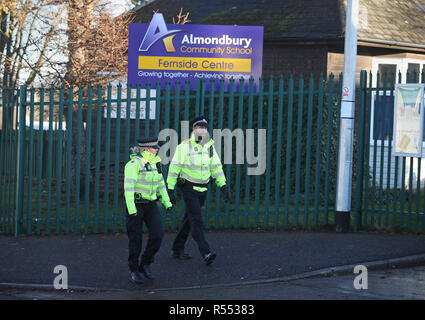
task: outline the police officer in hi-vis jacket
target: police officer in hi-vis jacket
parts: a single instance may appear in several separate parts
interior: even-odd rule
[[[161,159],[156,155],[159,149],[157,137],[138,138],[138,146],[134,147],[130,156],[130,161],[126,164],[124,174],[124,191],[127,213],[127,230],[129,241],[129,253],[128,262],[130,270],[130,281],[139,284],[144,282],[142,275],[149,279],[154,279],[150,266],[154,261],[154,257],[160,247],[162,241],[163,235],[161,216],[156,201],[159,199],[166,209],[172,208],[163,177],[160,163]],[[148,240],[144,251],[139,262],[139,257],[142,250],[142,232],[143,222],[146,224],[149,234]]]
[[[193,130],[190,138],[178,145],[169,168],[167,180],[169,197],[174,205],[176,201],[174,191],[176,185],[181,189],[186,207],[185,215],[172,246],[172,256],[177,259],[191,259],[190,255],[184,252],[184,247],[190,232],[197,244],[202,257],[207,265],[211,264],[216,257],[216,253],[212,251],[204,235],[201,208],[205,201],[207,188],[209,181],[215,181],[216,185],[220,187],[226,202],[230,201],[230,191],[226,184],[226,179],[222,169],[222,165],[214,146],[214,141],[209,137],[208,130],[208,118],[201,116],[191,121],[190,126]]]

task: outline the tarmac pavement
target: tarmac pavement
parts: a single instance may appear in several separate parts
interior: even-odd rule
[[[142,286],[129,283],[127,262],[128,244],[127,234],[116,234],[41,236],[20,237],[0,236],[0,291],[17,292],[24,290],[42,291],[46,299],[57,297],[57,291],[52,287],[55,277],[54,268],[58,265],[66,266],[68,273],[68,291],[80,292],[78,298],[171,299],[232,299],[236,297],[246,299],[311,299],[312,291],[299,283],[318,281],[342,290],[352,289],[354,265],[365,264],[369,271],[382,269],[389,270],[400,267],[411,267],[425,264],[425,236],[379,233],[292,232],[288,231],[272,232],[228,230],[206,232],[206,237],[211,246],[217,253],[217,258],[212,265],[206,266],[202,260],[195,242],[190,238],[185,251],[193,255],[193,259],[184,261],[171,259],[171,245],[176,233],[166,233],[160,250],[151,269],[158,278],[153,281],[147,279]],[[406,299],[414,298],[423,299],[420,286],[413,294],[399,295],[388,295],[355,292],[353,299],[385,298]],[[425,282],[425,271],[411,271],[404,285],[409,286],[419,281],[419,286]],[[345,279],[346,286],[333,286],[324,279]],[[334,295],[323,293],[316,297],[335,299]],[[86,292],[104,291],[103,295],[87,295]],[[398,280],[403,286],[403,276],[398,276]],[[386,292],[391,292],[392,285],[388,285]],[[259,285],[264,295],[259,294]],[[144,245],[148,237],[144,234]],[[383,276],[375,273],[377,279]]]

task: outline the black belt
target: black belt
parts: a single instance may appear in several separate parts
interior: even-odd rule
[[[178,181],[178,185],[182,186],[187,183],[188,184],[192,186],[204,188],[208,188],[208,185],[215,179],[210,180],[209,182],[205,184],[195,183],[190,181],[183,178],[179,178]]]
[[[135,193],[134,196],[134,200],[135,204],[146,204],[157,201],[159,199],[153,200],[149,200],[145,199],[140,195],[138,198]]]

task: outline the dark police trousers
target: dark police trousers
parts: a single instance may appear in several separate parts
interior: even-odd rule
[[[182,191],[186,207],[186,212],[183,221],[182,221],[172,247],[172,251],[182,253],[189,234],[191,232],[193,238],[196,242],[202,256],[203,256],[211,251],[209,245],[206,240],[204,234],[201,209],[205,201],[206,195],[207,192],[201,192],[195,191],[190,183],[186,182],[180,187]]]
[[[163,231],[160,213],[156,202],[150,201],[145,204],[136,204],[137,212],[137,216],[129,215],[127,210],[126,220],[127,218],[127,233],[129,240],[129,252],[128,263],[131,272],[140,271],[140,265],[148,265],[154,262],[154,257],[160,248],[163,236]],[[139,257],[142,250],[142,241],[143,221],[146,224],[149,234],[147,243],[139,265]]]

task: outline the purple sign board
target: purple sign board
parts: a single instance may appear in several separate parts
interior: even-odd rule
[[[239,88],[239,79],[244,78],[244,91],[248,91],[250,78],[254,78],[254,90],[258,91],[259,81],[262,71],[263,26],[234,26],[212,25],[199,25],[187,24],[183,25],[165,24],[162,14],[156,13],[149,24],[139,24],[133,23],[129,25],[128,73],[127,80],[134,88],[138,83],[144,88],[148,82],[154,87],[158,81],[163,89],[168,81],[171,85],[171,89],[175,89],[176,81],[180,82],[181,89],[185,89],[185,83],[189,81],[191,89],[195,89],[198,81],[205,80],[205,89],[209,91],[210,81],[214,79],[214,91],[220,91],[220,80],[224,79],[224,90],[229,92],[230,78],[235,79],[234,85],[237,92]]]

